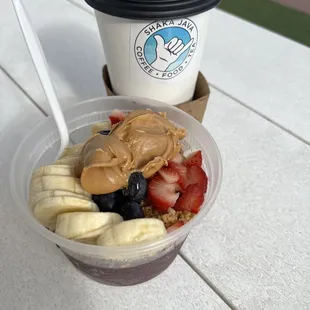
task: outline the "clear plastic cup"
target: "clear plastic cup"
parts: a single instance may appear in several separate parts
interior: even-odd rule
[[[202,150],[203,166],[209,177],[208,188],[203,206],[195,218],[182,227],[169,234],[163,239],[149,244],[112,247],[88,245],[65,239],[55,234],[44,227],[33,217],[28,201],[29,184],[33,170],[40,166],[52,163],[55,159],[60,144],[58,132],[53,117],[48,117],[45,121],[34,128],[24,139],[17,150],[13,159],[10,176],[11,193],[16,206],[29,225],[38,233],[59,247],[78,270],[94,280],[105,284],[119,286],[132,285],[144,282],[153,278],[165,270],[174,260],[191,229],[197,225],[208,212],[212,206],[219,192],[222,174],[221,158],[217,147],[212,137],[202,125],[186,113],[170,105],[144,98],[118,97],[106,97],[80,103],[64,112],[71,138],[77,143],[84,141],[91,133],[90,127],[94,123],[107,120],[110,112],[115,108],[126,111],[149,108],[158,112],[167,112],[168,119],[189,130],[184,142],[186,151],[195,150]]]

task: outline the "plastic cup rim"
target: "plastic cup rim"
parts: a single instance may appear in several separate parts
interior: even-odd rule
[[[211,135],[205,127],[197,121],[193,119],[195,121],[202,127],[204,131],[209,137],[214,151],[215,151],[218,162],[218,178],[216,182],[214,191],[210,196],[207,202],[205,202],[202,208],[196,216],[183,226],[176,230],[168,234],[163,238],[157,241],[151,243],[122,246],[106,246],[90,245],[76,242],[59,236],[53,232],[47,229],[38,222],[30,213],[26,211],[25,204],[16,194],[15,175],[16,175],[15,166],[18,155],[23,148],[23,146],[28,137],[30,136],[42,126],[45,126],[46,122],[53,120],[53,116],[48,116],[44,121],[40,123],[31,130],[28,133],[20,144],[16,151],[12,160],[10,172],[10,185],[11,195],[14,203],[26,218],[27,224],[33,228],[38,233],[53,243],[59,246],[75,252],[84,253],[87,255],[92,254],[94,255],[109,252],[114,254],[143,253],[160,248],[170,244],[173,240],[177,241],[183,236],[188,234],[192,228],[198,225],[214,204],[220,190],[222,178],[222,161],[220,153],[216,143]],[[136,97],[118,96],[112,97],[99,97],[77,103],[77,104],[64,110],[64,114],[69,111],[79,106],[100,100],[129,100],[133,101],[137,100],[141,101],[142,100],[148,101],[148,106],[150,103],[159,104],[171,107],[180,113],[180,112],[188,117],[190,117],[187,113],[170,105],[155,100]]]

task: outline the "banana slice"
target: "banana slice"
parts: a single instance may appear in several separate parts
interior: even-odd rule
[[[65,176],[47,175],[45,176],[44,176],[32,178],[30,186],[30,195],[32,196],[42,191],[55,190],[60,190],[69,191],[78,194],[84,195],[88,197],[91,195],[83,189],[80,182],[80,179],[68,176]]]
[[[78,194],[74,193],[74,192],[59,190],[47,190],[49,191],[45,191],[39,192],[35,194],[30,197],[30,205],[32,208],[33,209],[36,204],[40,201],[46,198],[56,197],[63,196],[74,197],[91,201],[91,194],[86,195]]]
[[[114,246],[129,245],[144,242],[152,241],[160,239],[167,234],[164,224],[161,220],[149,218],[145,219],[137,219],[126,221],[113,225],[106,227],[97,240],[97,244],[107,246]]]
[[[63,153],[61,157],[60,158],[66,157],[69,156],[76,156],[80,155],[82,149],[84,145],[84,143],[79,143],[81,144],[77,144],[71,147],[66,148]]]
[[[56,225],[56,229],[55,233],[65,238],[72,239],[72,238],[79,239],[86,239],[84,238],[96,239],[100,235],[103,226],[112,224],[116,224],[122,222],[123,218],[119,214],[115,213],[105,212],[107,213],[97,212],[75,212],[71,213],[65,213],[58,215]]]
[[[58,165],[69,165],[73,166],[77,164],[80,158],[80,156],[66,156],[61,158],[54,162],[56,163],[53,164]]]
[[[68,165],[47,165],[49,166],[44,166],[39,168],[35,170],[32,176],[33,178],[35,177],[47,175],[55,175],[70,176],[74,177],[75,175],[74,170],[74,166]]]
[[[100,131],[104,131],[104,130],[106,131],[111,130],[111,125],[110,121],[107,121],[103,122],[97,123],[92,126],[92,131],[91,129],[92,135],[94,135]]]
[[[56,225],[56,220],[58,215],[63,213],[74,212],[99,212],[99,209],[96,204],[88,200],[75,197],[69,197],[63,196],[61,197],[56,197],[46,198],[38,202],[34,207],[33,212],[36,219],[43,225],[51,230],[55,231]]]
[[[75,238],[72,238],[71,240],[82,243],[94,245],[97,245],[97,240],[99,235],[103,233],[106,227],[110,226],[111,225],[106,225],[100,228],[85,234],[79,236]]]

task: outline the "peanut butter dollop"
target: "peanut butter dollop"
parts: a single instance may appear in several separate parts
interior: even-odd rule
[[[149,110],[138,110],[129,113],[123,122],[116,125],[108,136],[97,134],[92,137],[85,143],[80,156],[80,161],[76,168],[76,172],[81,179],[81,183],[84,189],[92,194],[105,194],[113,192],[127,186],[128,178],[133,171],[141,171],[146,179],[154,174],[180,151],[181,146],[179,140],[184,138],[186,134],[185,129],[174,126],[166,117],[163,113],[158,114]]]

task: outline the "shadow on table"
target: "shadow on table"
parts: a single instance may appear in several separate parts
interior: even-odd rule
[[[67,24],[60,24],[40,29],[38,34],[48,62],[53,71],[60,75],[63,81],[69,84],[76,95],[80,100],[84,100],[96,97],[105,96],[105,91],[101,77],[101,69],[105,61],[103,51],[100,40],[99,35],[78,24],[69,23]]]

